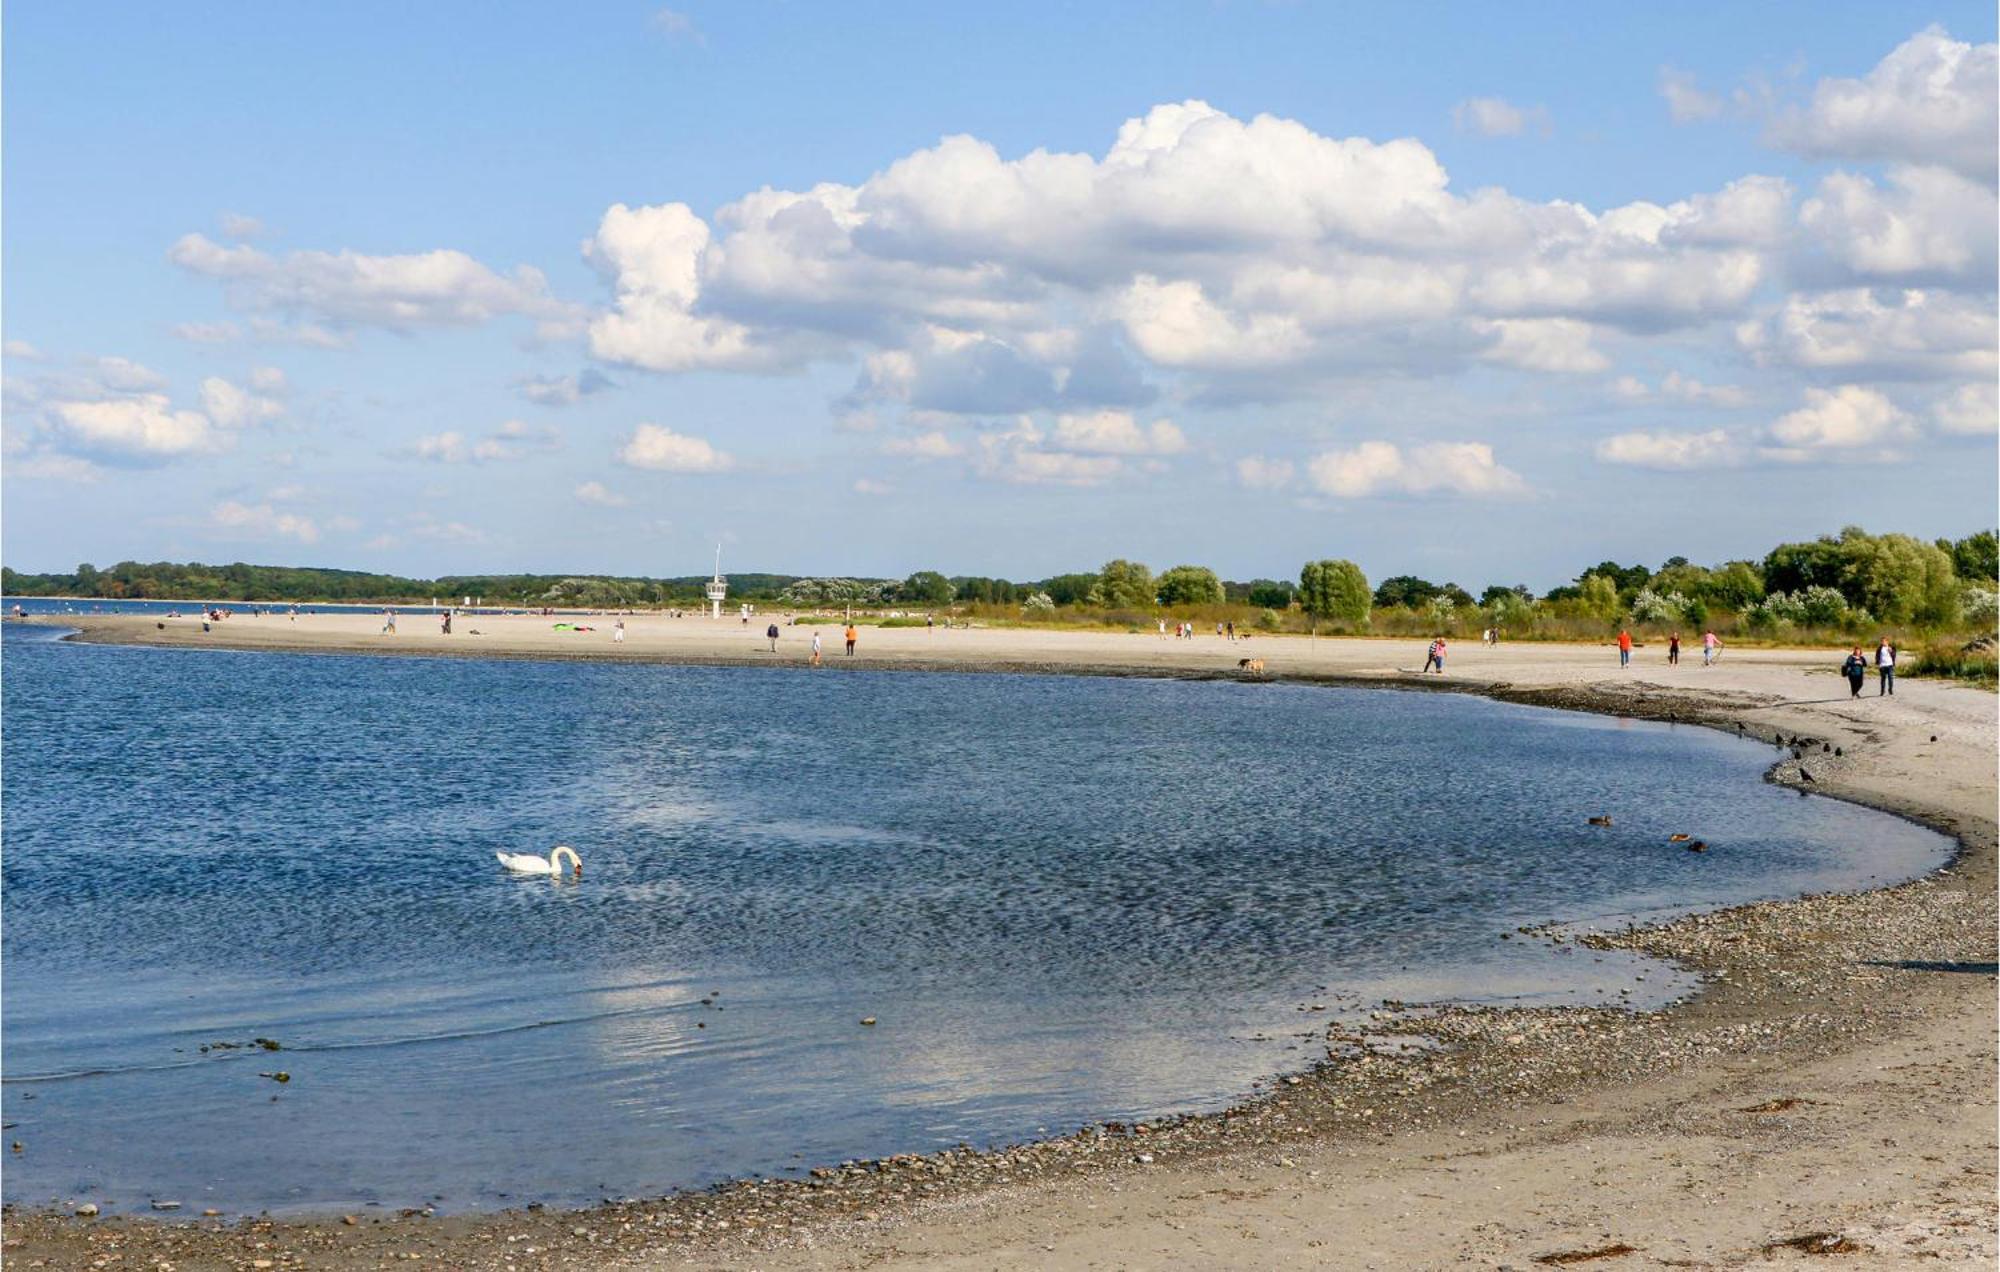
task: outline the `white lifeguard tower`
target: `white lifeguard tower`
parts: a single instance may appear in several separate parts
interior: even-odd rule
[[[721,575],[719,562],[721,548],[719,544],[716,550],[716,564],[714,576],[705,586],[705,594],[711,605],[711,618],[719,620],[723,601],[727,591],[726,579]]]

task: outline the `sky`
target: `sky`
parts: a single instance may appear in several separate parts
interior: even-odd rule
[[[1228,578],[1293,577],[1305,559],[1351,557],[1371,575],[1551,587],[1597,561],[1730,560],[1846,525],[1956,537],[1996,522],[1996,44],[1992,4],[1678,6],[1197,4],[820,5],[9,4],[0,85],[0,325],[5,343],[0,555],[23,571],[132,559],[315,565],[420,575],[502,572],[698,575],[722,544],[724,570],[897,577],[919,569],[1030,580],[1119,558],[1210,565]]]

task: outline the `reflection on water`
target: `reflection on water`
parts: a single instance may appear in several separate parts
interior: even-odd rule
[[[1262,1075],[1315,1060],[1325,1017],[1301,1003],[1362,1011],[1383,997],[1602,1002],[1633,988],[1656,1000],[1684,982],[1629,959],[1496,939],[1512,926],[1888,881],[1942,862],[1945,840],[1901,821],[1759,783],[1769,750],[1709,732],[1545,713],[1462,697],[1227,683],[703,669],[176,652],[47,644],[8,630],[5,666],[5,1112],[25,1146],[4,1177],[8,1200],[90,1195],[118,1208],[161,1196],[234,1210],[442,1200],[452,1209],[631,1195],[858,1156],[1004,1138],[1228,1102]],[[491,861],[494,849],[545,851],[559,841],[582,850],[582,881],[508,877]],[[1699,857],[1665,841],[1683,829],[1717,846]],[[215,1048],[264,1037],[284,1050]]]

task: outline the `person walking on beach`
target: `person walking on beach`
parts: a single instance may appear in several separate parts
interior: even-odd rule
[[[1445,659],[1447,648],[1447,641],[1442,635],[1435,639],[1432,649],[1432,658],[1438,674],[1445,674]]]
[[[624,644],[626,631],[622,616],[614,619],[613,636],[614,643]]]
[[[1680,633],[1677,631],[1671,634],[1668,650],[1668,662],[1670,666],[1677,666],[1680,658]]]
[[[850,621],[846,626],[844,634],[846,656],[854,656],[858,635],[857,627]]]
[[[1226,623],[1227,640],[1233,643],[1236,638],[1233,619]]]
[[[1878,672],[1878,696],[1894,695],[1894,673],[1896,662],[1896,650],[1884,635],[1880,639],[1875,654],[1875,662]]]
[[[1842,673],[1847,679],[1850,686],[1850,698],[1858,699],[1864,686],[1867,665],[1861,647],[1855,645],[1842,665]]]
[[[441,634],[448,637],[451,633],[452,617],[450,610],[445,610],[440,613],[441,623]]]
[[[1707,630],[1702,638],[1703,650],[1703,663],[1704,667],[1712,665],[1718,656],[1721,643],[1719,639],[1712,630]]]
[[[811,667],[820,667],[822,659],[821,638],[819,631],[815,631],[811,640],[810,663]]]
[[[777,652],[777,645],[780,634],[778,625],[774,622],[767,627],[766,636],[769,642],[770,652]]]
[[[1621,629],[1617,639],[1621,667],[1629,666],[1633,644],[1629,629]]]
[[[381,634],[396,635],[396,612],[392,607],[384,610],[384,623]]]
[[[1426,661],[1421,674],[1428,674],[1437,660],[1439,642],[1434,638],[1427,647]]]

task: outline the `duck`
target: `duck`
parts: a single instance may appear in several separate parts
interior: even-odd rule
[[[1696,840],[1687,844],[1687,851],[1695,853],[1705,853],[1708,849],[1708,845],[1703,841]]]
[[[1608,827],[1613,824],[1611,816],[1592,816],[1588,818],[1588,825]]]
[[[559,877],[563,872],[562,859],[567,856],[575,875],[580,878],[582,870],[580,856],[568,845],[559,845],[545,858],[534,854],[494,852],[495,857],[504,868],[511,872]]]
[[[1669,842],[1681,843],[1689,841],[1693,836],[1685,833],[1674,833],[1669,836]]]

